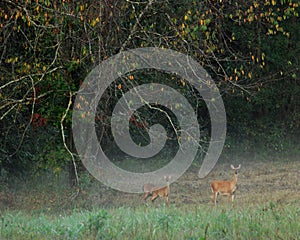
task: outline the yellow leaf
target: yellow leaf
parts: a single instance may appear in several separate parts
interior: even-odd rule
[[[77,109],[81,110],[82,108],[80,104],[81,103],[77,103],[76,108]]]
[[[92,28],[93,26],[94,28],[97,23],[97,21],[96,20],[92,20],[91,24]]]
[[[62,169],[60,167],[56,167],[54,170],[54,174],[56,174],[60,173]]]
[[[275,33],[274,32],[272,29],[268,29],[268,33],[271,34]]]
[[[123,87],[122,86],[121,84],[118,84],[118,88],[119,90]]]

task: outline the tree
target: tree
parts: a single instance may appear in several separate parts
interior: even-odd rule
[[[68,0],[59,1],[39,0],[5,0],[0,3],[1,52],[0,63],[0,119],[1,137],[0,166],[11,170],[22,169],[38,153],[45,152],[46,146],[49,142],[44,139],[58,139],[58,128],[65,147],[73,154],[70,121],[72,105],[77,91],[90,70],[100,62],[121,51],[134,48],[153,46],[163,48],[170,48],[189,55],[198,61],[213,77],[228,103],[233,107],[237,105],[241,108],[259,116],[263,113],[275,111],[287,115],[291,114],[289,125],[296,129],[300,125],[299,102],[299,3],[294,0],[259,0],[250,2],[240,1],[198,1],[192,0],[170,1],[122,1],[102,0],[97,2]],[[114,101],[121,95],[123,90],[146,81],[147,73],[130,73],[127,77],[121,78],[105,92],[102,109],[104,113],[112,112],[113,104],[108,101],[117,96]],[[174,78],[177,86],[190,100],[194,98],[195,108],[206,108],[201,102],[198,95],[181,79]],[[252,114],[241,117],[236,109],[230,110],[232,118],[241,121],[248,121]],[[55,169],[58,164],[50,160],[43,166]],[[36,147],[27,143],[35,139],[40,140]],[[104,127],[104,135],[110,136],[109,131]],[[164,77],[160,74],[159,81],[163,81]],[[152,115],[150,110],[145,116]],[[285,92],[279,91],[285,87]]]

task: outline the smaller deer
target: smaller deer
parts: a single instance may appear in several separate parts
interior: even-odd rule
[[[234,171],[233,181],[213,181],[211,184],[211,189],[214,195],[214,203],[216,207],[217,198],[218,194],[227,195],[228,197],[228,202],[230,202],[230,197],[233,205],[233,203],[237,186],[237,178],[238,170],[240,169],[241,165],[235,168],[232,164],[231,167]]]
[[[170,191],[169,178],[170,180],[171,176],[164,176],[164,178],[166,181],[166,186],[164,187],[157,187],[150,183],[145,183],[143,189],[144,189],[144,193],[143,200],[145,200],[151,195],[152,195],[151,200],[152,202],[159,197],[164,198],[167,208],[168,206],[168,199]]]
[[[143,188],[144,194],[143,198],[144,202],[151,194],[152,196],[152,190],[155,186],[154,185],[150,183],[145,183],[147,184],[144,184]]]

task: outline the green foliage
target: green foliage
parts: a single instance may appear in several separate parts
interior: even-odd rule
[[[199,62],[212,76],[223,94],[223,98],[227,102],[228,116],[231,120],[229,129],[244,126],[254,135],[256,130],[260,130],[266,121],[285,122],[284,128],[294,134],[299,130],[300,123],[299,64],[300,46],[299,15],[300,9],[299,2],[295,0],[261,0],[248,2],[232,1],[197,1],[193,0],[141,2],[127,1],[107,1],[93,2],[84,0],[55,2],[47,0],[25,0],[13,1],[5,0],[0,3],[0,39],[2,43],[0,47],[1,62],[0,69],[0,149],[0,166],[4,168],[11,165],[22,166],[24,159],[32,157],[30,128],[42,130],[44,134],[48,134],[44,127],[50,126],[60,130],[60,122],[69,102],[71,93],[72,101],[87,74],[96,64],[123,50],[140,47],[154,46],[173,49],[191,56]],[[181,79],[176,79],[171,86],[180,89],[201,113],[204,107],[200,97]],[[108,102],[114,95],[120,96],[132,83],[132,79],[122,78],[111,92],[107,91],[103,101]],[[137,76],[137,85],[146,82],[148,77],[146,72]],[[106,113],[112,111],[114,104],[104,104],[101,109]],[[71,123],[71,110],[64,123],[69,127]],[[157,78],[158,82],[163,83],[164,78]],[[204,114],[199,121],[209,117]],[[35,136],[41,140],[43,134]],[[50,166],[48,162],[43,166]]]
[[[108,219],[112,217],[112,216],[109,215],[107,211],[103,210],[99,210],[99,211],[95,213],[95,212],[90,213],[87,220],[84,224],[84,229],[83,231],[87,233],[87,235],[95,235],[96,238],[101,238],[106,236],[103,233],[104,228],[106,223]]]
[[[34,166],[33,167],[39,175],[39,171],[44,170],[48,170],[52,171],[56,175],[60,174],[70,160],[71,157],[64,147],[59,144],[55,146],[52,142],[52,144],[45,144],[43,149],[40,149],[40,151],[32,160],[36,163],[32,165]]]

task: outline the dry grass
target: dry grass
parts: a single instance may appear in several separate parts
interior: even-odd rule
[[[251,163],[243,162],[238,177],[238,187],[235,200],[235,206],[239,206],[243,207],[248,206],[266,203],[271,201],[277,203],[287,204],[292,203],[299,203],[300,197],[300,161],[294,161],[292,162],[267,162]],[[190,170],[185,174],[175,183],[171,187],[171,203],[178,205],[183,204],[203,204],[211,206],[212,204],[212,194],[210,188],[210,182],[214,180],[229,180],[233,178],[233,173],[230,167],[230,163],[218,163],[211,173],[204,179],[199,179],[197,176],[197,171]],[[227,204],[227,197],[219,196],[218,199],[219,204],[223,205]]]
[[[65,185],[64,189],[61,183],[59,189],[47,180],[38,182],[43,185],[35,189],[34,184],[19,182],[18,191],[8,186],[0,188],[0,209],[17,209],[38,210],[47,209],[51,210],[64,209],[70,209],[74,207],[82,208],[101,207],[111,207],[128,206],[133,207],[145,204],[142,200],[142,194],[130,194],[113,190],[96,181],[91,178],[88,183],[84,184],[81,193],[75,200],[71,201],[69,197],[73,192]],[[238,188],[236,194],[235,207],[245,207],[272,202],[282,204],[299,204],[300,194],[300,184],[299,180],[300,172],[300,161],[281,162],[277,161],[273,162],[246,162],[244,161],[238,175]],[[182,176],[170,186],[171,192],[169,200],[171,205],[179,206],[186,205],[203,205],[212,206],[210,184],[214,180],[221,180],[232,179],[233,173],[230,167],[230,163],[225,163],[219,162],[208,176],[203,179],[199,179],[197,175],[198,168],[192,167]],[[218,196],[218,204],[223,205],[227,205],[227,197]],[[157,199],[154,204],[154,207],[158,207],[164,203],[161,199]],[[151,204],[149,198],[147,204]],[[239,164],[234,162],[233,164]]]

